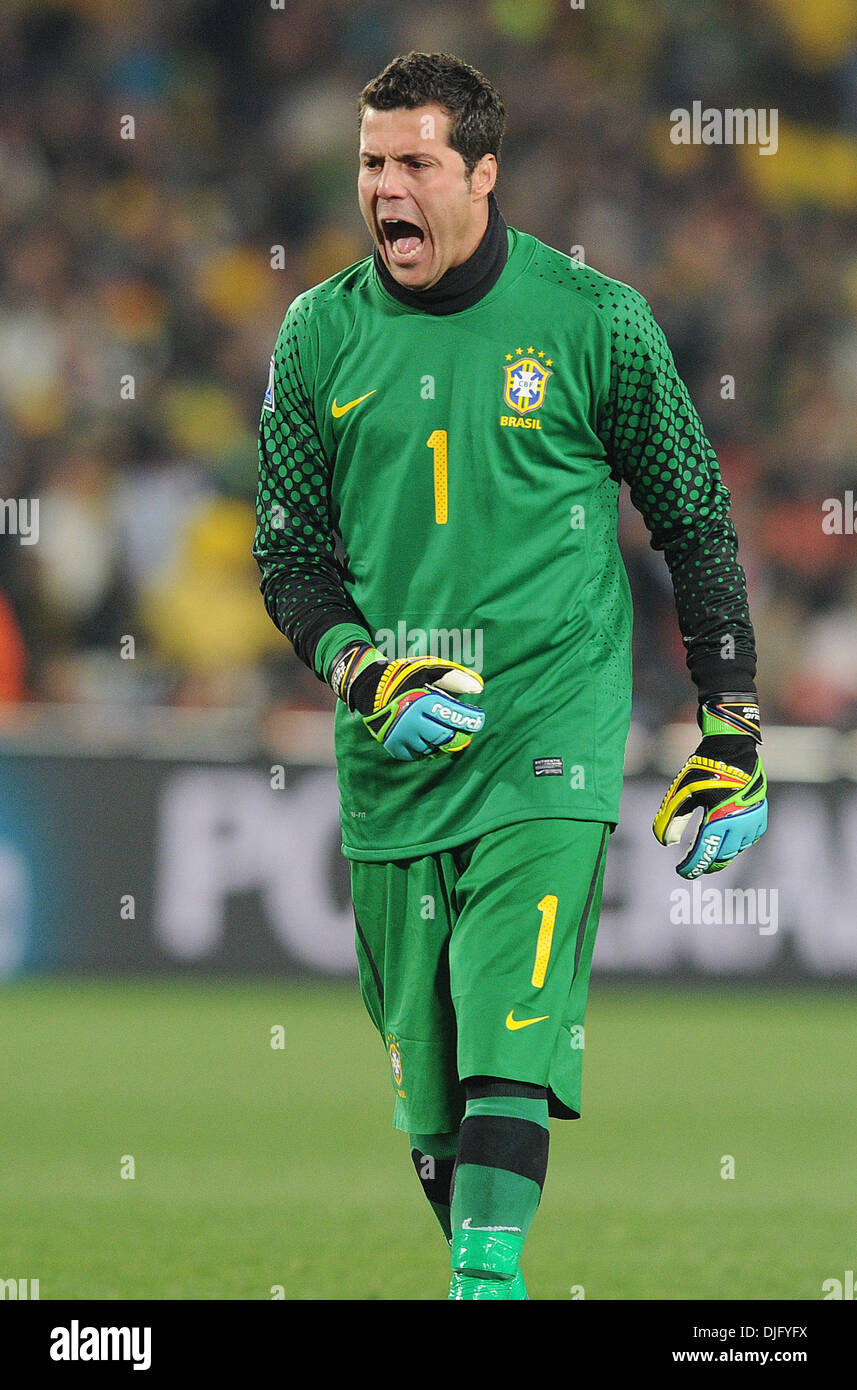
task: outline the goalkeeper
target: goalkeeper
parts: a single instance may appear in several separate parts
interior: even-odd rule
[[[698,690],[701,740],[665,796],[653,827],[662,844],[675,843],[695,812],[703,819],[677,869],[686,878],[720,869],[762,834],[767,820],[753,642],[745,584],[718,464],[650,309],[639,294],[505,224],[494,194],[505,109],[484,76],[450,55],[413,53],[393,61],[361,94],[358,197],[374,252],[293,301],[277,340],[261,415],[256,554],[266,608],[297,654],[339,697],[335,724],[343,851],[350,861],[361,993],[387,1053],[396,1127],[407,1133],[417,1174],[451,1248],[450,1299],[524,1299],[521,1253],[546,1180],[550,1119],[579,1116],[584,1019],[609,835],[617,822],[631,701],[631,599],[617,540],[617,498],[623,482],[669,566],[690,675]]]

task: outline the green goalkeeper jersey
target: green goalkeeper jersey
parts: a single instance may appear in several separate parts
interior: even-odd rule
[[[396,860],[450,847],[519,820],[552,817],[617,822],[631,699],[632,601],[617,538],[617,498],[623,480],[670,567],[691,672],[699,685],[746,689],[756,669],[746,590],[717,461],[646,301],[637,293],[510,227],[506,265],[493,287],[472,308],[435,315],[400,302],[385,289],[370,256],[299,296],[288,310],[276,346],[261,416],[256,554],[268,613],[322,679],[349,638],[369,639],[389,657],[435,655],[475,668],[484,679],[485,728],[461,755],[397,762],[367,733],[360,716],[337,704],[335,732],[344,854],[362,860]]]

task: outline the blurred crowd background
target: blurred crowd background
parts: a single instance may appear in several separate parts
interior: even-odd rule
[[[492,0],[377,3],[367,0],[7,0],[0,18],[0,499],[40,499],[38,544],[0,534],[0,701],[328,708],[334,698],[294,657],[264,612],[252,557],[257,427],[270,353],[286,307],[298,292],[369,253],[369,240],[356,206],[356,101],[360,88],[396,54],[413,49],[452,51],[484,70],[501,91],[509,113],[497,197],[508,222],[563,250],[582,245],[587,263],[642,290],[662,322],[730,486],[760,652],[759,687],[766,721],[857,725],[857,535],[823,530],[823,503],[857,487],[857,0],[587,0],[583,8],[556,0]],[[694,708],[666,570],[633,509],[624,504],[620,522],[636,605],[637,718],[653,726]],[[694,105],[778,109],[779,150],[672,144],[669,111]],[[119,656],[126,637],[134,637],[133,661]],[[134,116],[134,139],[121,138],[126,116]]]

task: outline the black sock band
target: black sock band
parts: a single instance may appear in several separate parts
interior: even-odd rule
[[[543,1126],[532,1121],[512,1117],[493,1115],[466,1116],[461,1126],[457,1161],[459,1165],[470,1164],[507,1170],[529,1179],[543,1187],[547,1171],[549,1144],[549,1133]]]
[[[535,1099],[545,1099],[547,1095],[547,1087],[527,1083],[512,1081],[490,1076],[474,1076],[466,1079],[464,1083],[467,1101],[508,1096]]]

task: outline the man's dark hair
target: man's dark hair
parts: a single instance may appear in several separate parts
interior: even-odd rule
[[[489,153],[498,158],[505,124],[505,109],[498,91],[479,71],[451,54],[411,52],[391,61],[384,70],[364,87],[359,100],[359,120],[361,124],[366,107],[384,111],[402,108],[411,109],[428,104],[435,104],[446,110],[452,118],[448,144],[462,156],[468,180],[479,158]]]

